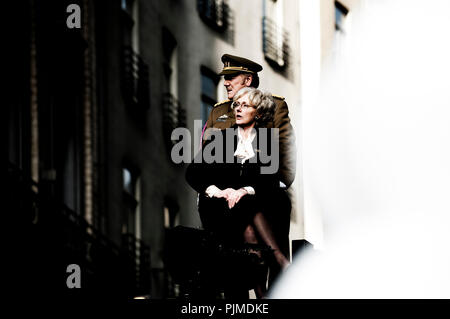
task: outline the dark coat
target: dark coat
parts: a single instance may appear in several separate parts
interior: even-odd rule
[[[275,103],[275,111],[273,121],[267,123],[267,128],[279,128],[280,168],[278,174],[278,180],[283,182],[288,187],[293,183],[296,171],[296,153],[295,136],[289,116],[289,112],[287,104],[283,97],[272,95]],[[210,113],[206,126],[208,128],[224,129],[233,127],[235,123],[234,113],[231,107],[232,100],[227,100],[216,104]]]
[[[225,130],[217,132],[218,136],[224,140],[221,161],[208,164],[204,160],[200,163],[196,163],[202,155],[204,159],[209,152],[208,146],[212,146],[214,138],[206,141],[202,148],[202,151],[197,154],[194,162],[189,165],[186,174],[186,178],[188,182],[198,193],[203,194],[208,186],[214,185],[221,189],[230,188],[238,189],[242,187],[249,186],[254,188],[257,197],[263,196],[278,187],[279,183],[276,174],[261,174],[261,168],[268,166],[272,163],[267,163],[263,164],[260,158],[262,143],[258,129],[257,134],[253,141],[253,147],[257,161],[253,163],[249,160],[242,164],[238,158],[233,155],[233,163],[226,163],[227,154],[226,143],[227,135]],[[275,150],[270,150],[271,142],[271,136],[269,135],[265,145],[269,146],[265,153],[272,154]],[[237,142],[237,136],[234,134],[232,153],[236,152]],[[235,125],[230,129],[237,129]]]
[[[203,146],[202,151],[198,153],[193,163],[189,164],[186,173],[186,180],[199,194],[199,211],[203,226],[207,230],[218,233],[228,233],[232,236],[242,236],[245,227],[251,223],[253,215],[258,211],[264,211],[268,206],[272,196],[279,188],[279,183],[276,172],[273,174],[261,174],[261,168],[271,163],[263,164],[260,157],[262,144],[260,140],[260,135],[258,131],[253,143],[253,148],[255,153],[256,161],[252,163],[248,159],[244,164],[237,157],[232,156],[234,162],[228,163],[224,162],[227,157],[226,140],[227,136],[225,129],[217,132],[219,138],[223,138],[222,163],[218,162],[208,163],[204,161],[200,163],[196,163],[202,155],[209,154],[208,147],[213,143],[213,139],[207,141]],[[205,191],[210,185],[214,185],[223,190],[227,188],[238,189],[242,187],[249,186],[253,187],[255,191],[255,195],[245,195],[230,211],[224,198],[210,198],[206,196]],[[233,141],[233,148],[230,148],[234,154],[237,144],[237,136],[235,135]],[[270,133],[265,145],[270,146]],[[269,149],[264,151],[271,155],[273,150]],[[237,128],[234,125],[232,129]]]

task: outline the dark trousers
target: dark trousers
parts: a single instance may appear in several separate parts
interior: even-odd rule
[[[204,229],[212,233],[225,243],[238,246],[244,244],[244,232],[247,226],[251,224],[257,207],[256,198],[251,196],[245,196],[230,210],[227,202],[224,198],[208,198],[204,195],[200,195],[199,202],[199,213]],[[244,300],[249,298],[249,290],[248,283],[243,281],[243,274],[238,271],[240,270],[235,268],[236,274],[225,274],[226,278],[223,292],[226,299],[239,300]]]
[[[244,242],[243,236],[245,228],[252,222],[257,207],[255,197],[245,196],[231,209],[229,209],[227,201],[223,198],[208,198],[201,194],[199,201],[199,213],[204,229],[215,234],[219,238],[228,243],[239,244]]]
[[[254,214],[258,211],[262,211],[270,226],[278,245],[285,256],[289,259],[289,234],[290,222],[291,202],[286,191],[279,189],[258,198],[254,196],[245,196],[231,209],[228,208],[227,201],[223,198],[208,198],[204,195],[200,195],[199,202],[199,213],[204,229],[215,234],[226,242],[234,244],[240,244],[244,243],[244,239],[243,234],[246,227],[253,222]],[[224,290],[226,298],[237,299],[244,299],[248,298],[248,289],[239,282],[230,281],[230,286]],[[269,289],[280,273],[281,269],[276,260],[272,258],[268,261],[269,271]]]

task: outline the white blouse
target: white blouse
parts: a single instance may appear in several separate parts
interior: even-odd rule
[[[235,156],[242,159],[242,163],[243,163],[247,160],[255,156],[255,154],[253,148],[252,143],[256,135],[256,131],[252,129],[248,137],[244,139],[244,132],[243,128],[239,127],[238,128],[238,142],[236,150],[234,154],[234,156]]]

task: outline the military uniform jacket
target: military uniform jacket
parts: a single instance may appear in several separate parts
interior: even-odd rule
[[[267,128],[279,128],[280,168],[278,172],[278,179],[288,187],[291,185],[295,177],[296,165],[296,156],[295,135],[290,120],[288,107],[283,97],[272,95],[276,106],[273,121],[267,124]],[[207,121],[206,128],[214,128],[224,130],[222,129],[230,128],[235,125],[234,113],[231,107],[232,100],[228,100],[216,104],[212,110]]]

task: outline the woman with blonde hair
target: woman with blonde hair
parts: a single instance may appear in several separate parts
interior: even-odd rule
[[[279,182],[274,171],[271,175],[263,172],[268,163],[261,157],[265,154],[271,154],[272,158],[278,161],[278,150],[274,145],[279,146],[276,142],[277,134],[263,134],[261,130],[273,117],[275,105],[271,95],[255,88],[247,87],[242,89],[234,96],[232,105],[235,117],[236,123],[232,128],[215,133],[215,138],[206,141],[193,163],[189,165],[186,174],[187,181],[199,194],[199,213],[204,229],[213,233],[227,242],[238,244],[242,242],[253,243],[263,243],[271,247],[275,259],[282,268],[286,268],[290,264],[279,248],[264,214],[274,213],[265,211],[264,207],[270,207],[269,203],[273,190],[277,188]],[[255,290],[257,297],[263,298],[266,291],[265,276]],[[222,142],[215,154],[211,156],[212,143],[218,144],[218,138]],[[227,130],[233,130],[232,134],[227,134]],[[231,143],[233,154],[229,154]],[[232,161],[226,162],[230,157]]]

